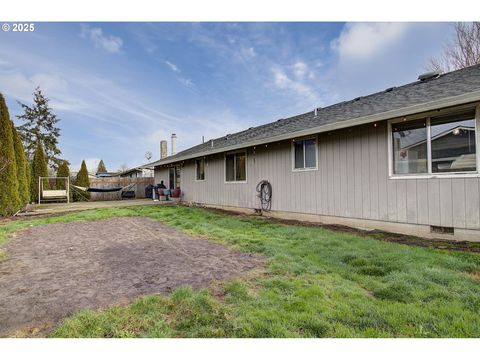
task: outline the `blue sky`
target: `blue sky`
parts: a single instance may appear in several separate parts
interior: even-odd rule
[[[424,71],[429,59],[440,54],[452,35],[452,25],[447,23],[36,23],[34,33],[0,32],[0,90],[6,97],[12,118],[20,112],[16,100],[31,103],[33,89],[39,85],[51,100],[51,105],[61,120],[60,149],[73,168],[78,168],[82,159],[86,159],[90,171],[101,158],[109,170],[117,170],[123,163],[131,167],[146,163],[145,152],[152,151],[154,160],[159,157],[159,140],[169,138],[174,131],[178,136],[178,151],[199,144],[203,136],[208,139],[311,110],[316,106],[324,106],[413,81]]]

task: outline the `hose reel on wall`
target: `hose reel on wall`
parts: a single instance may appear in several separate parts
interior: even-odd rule
[[[256,190],[258,194],[257,196],[258,196],[260,200],[261,210],[264,211],[271,211],[272,187],[270,183],[270,182],[266,180],[261,180],[257,185]]]

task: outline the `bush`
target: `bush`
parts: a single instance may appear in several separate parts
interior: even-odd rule
[[[2,94],[0,94],[0,216],[6,216],[11,215],[16,212],[19,208],[20,201],[18,191],[18,187],[17,172],[14,145],[13,132],[13,124],[10,119],[8,109],[4,98]]]
[[[16,159],[17,171],[18,189],[20,204],[21,206],[25,206],[30,200],[29,172],[30,170],[26,155],[19,135],[15,127],[12,127],[12,131],[14,144],[15,158]]]
[[[58,179],[62,177],[70,178],[70,172],[69,168],[68,163],[65,159],[63,161],[60,165],[57,171],[56,188],[59,189],[66,189],[67,184],[67,180],[65,179]],[[71,187],[69,192],[70,200],[71,198]]]
[[[78,173],[76,177],[75,184],[77,186],[88,188],[90,185],[88,171],[84,160],[83,159],[80,170]],[[89,197],[90,199],[90,194],[87,192],[82,192],[82,195],[88,199]],[[75,200],[81,200],[81,197],[77,196],[75,196]]]
[[[100,160],[100,161],[97,168],[97,173],[103,172],[107,172],[106,166],[105,165],[103,161],[104,160]]]
[[[37,146],[35,151],[33,160],[31,166],[31,173],[30,190],[32,201],[38,202],[39,196],[38,190],[39,184],[39,177],[48,177],[48,172],[46,159],[42,144],[40,141],[37,141]],[[43,179],[43,189],[49,189],[49,184],[48,179]]]

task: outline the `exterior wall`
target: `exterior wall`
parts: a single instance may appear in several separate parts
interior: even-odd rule
[[[255,186],[262,179],[269,180],[273,187],[272,211],[320,215],[329,218],[337,217],[410,224],[443,226],[464,229],[480,230],[480,177],[465,177],[414,179],[389,179],[387,121],[361,126],[318,135],[318,170],[306,171],[292,171],[292,158],[291,141],[276,143],[249,148],[247,152],[247,183],[224,183],[224,154],[206,157],[205,181],[195,181],[195,161],[186,161],[182,169],[182,189],[185,201],[211,205],[247,208],[260,208]],[[163,170],[155,172],[155,182],[160,178],[168,180],[168,171],[164,177]]]
[[[163,180],[167,188],[169,187],[169,173],[168,168],[164,167],[162,168],[160,167],[156,167],[154,171],[154,183],[155,185],[158,184]]]
[[[182,174],[183,170],[180,165],[175,167],[177,167],[176,172],[176,182],[171,188],[170,183],[169,168],[167,167],[155,167],[154,174],[154,184],[158,184],[163,180],[164,184],[166,187],[171,189],[182,186]],[[178,176],[178,172],[180,172],[180,176]]]

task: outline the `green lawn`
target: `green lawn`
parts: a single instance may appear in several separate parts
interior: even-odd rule
[[[7,234],[24,226],[66,221],[81,221],[120,216],[143,216],[160,220],[190,234],[229,244],[240,250],[264,254],[269,258],[267,268],[252,273],[246,279],[227,283],[219,289],[194,292],[187,288],[176,289],[170,296],[146,296],[126,307],[114,307],[101,311],[82,311],[62,323],[50,336],[57,337],[480,337],[480,255],[406,246],[320,228],[278,224],[263,218],[225,215],[196,208],[168,206],[147,206],[127,208],[104,209],[44,219],[12,222],[0,227],[0,244]]]

